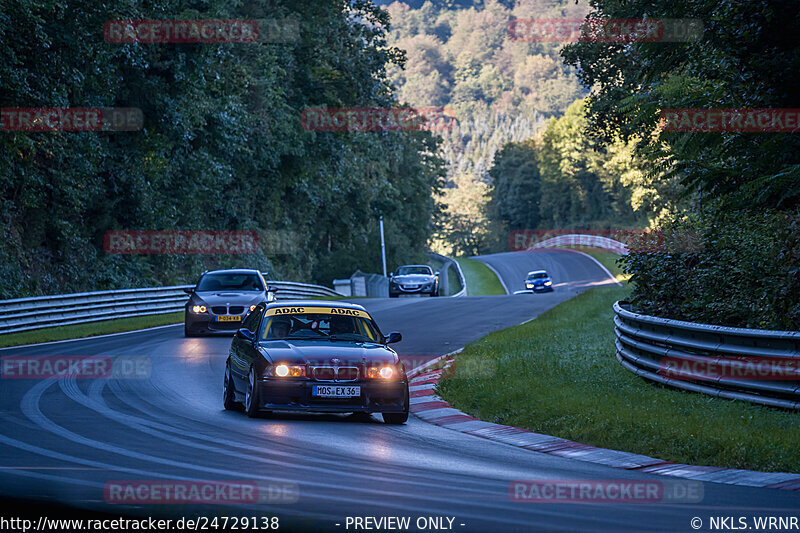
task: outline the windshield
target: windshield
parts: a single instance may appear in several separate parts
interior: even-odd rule
[[[404,266],[397,269],[397,275],[405,275],[416,274],[431,275],[432,271],[430,267],[424,266]]]
[[[527,279],[543,279],[548,277],[548,274],[545,272],[542,272],[538,273],[529,274]]]
[[[268,319],[263,327],[260,336],[261,340],[322,340],[368,342],[381,342],[382,336],[375,325],[365,312],[359,312],[365,316],[342,316],[323,312],[317,313],[307,313],[283,314],[270,316],[267,311]]]
[[[208,274],[202,277],[196,289],[198,291],[263,291],[264,289],[260,279],[256,274],[250,273],[216,273],[212,274]]]

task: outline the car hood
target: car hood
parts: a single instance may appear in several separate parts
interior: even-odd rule
[[[392,278],[394,282],[405,284],[417,284],[428,283],[434,281],[434,275],[409,274],[411,275],[399,275]]]
[[[297,341],[275,340],[260,343],[259,347],[262,354],[270,363],[305,364],[335,364],[330,360],[335,358],[340,360],[337,364],[341,366],[348,364],[361,364],[364,360],[368,363],[385,363],[396,364],[398,360],[397,353],[383,345],[375,343],[361,343],[337,341],[311,341],[303,340]]]
[[[526,280],[526,284],[542,285],[543,284],[548,281],[552,281],[551,280],[550,278],[542,278],[540,279]]]
[[[250,305],[259,303],[266,300],[266,293],[253,291],[202,291],[200,292],[195,292],[193,296],[200,299],[207,305],[212,306],[231,304],[242,305]]]

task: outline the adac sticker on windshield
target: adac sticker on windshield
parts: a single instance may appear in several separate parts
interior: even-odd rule
[[[279,315],[315,314],[322,314],[337,315],[352,316],[370,319],[370,315],[366,312],[362,310],[347,308],[331,307],[309,306],[286,306],[273,308],[266,310],[266,316]]]

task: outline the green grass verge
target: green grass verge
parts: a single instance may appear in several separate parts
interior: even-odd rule
[[[626,281],[630,276],[623,273],[621,267],[617,265],[616,261],[620,256],[617,254],[610,252],[599,252],[594,251],[590,252],[583,252],[599,261],[611,274],[615,276],[618,281]]]
[[[615,358],[612,302],[628,297],[628,287],[609,287],[587,291],[545,313],[529,323],[494,333],[467,346],[457,359],[455,375],[438,383],[439,393],[455,407],[483,420],[520,427],[596,446],[632,452],[679,463],[772,471],[800,472],[800,414],[656,386],[635,376],[623,368]]]
[[[502,285],[496,275],[484,264],[477,260],[466,258],[456,258],[455,260],[459,263],[465,278],[467,286],[467,296],[494,295],[505,295],[506,293]]]
[[[71,325],[0,335],[0,347],[6,347],[78,338],[143,329],[151,327],[184,322],[184,311],[174,313],[117,319],[91,323]]]

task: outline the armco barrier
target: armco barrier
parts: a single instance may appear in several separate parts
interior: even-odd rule
[[[195,285],[181,285],[177,286],[102,291],[5,300],[0,300],[0,334],[31,330],[57,325],[64,325],[93,322],[111,319],[178,312],[182,310],[188,298],[184,290]],[[268,281],[268,286],[278,290],[275,294],[277,300],[308,299],[319,297],[336,297],[341,296],[329,288],[317,285],[283,281]]]
[[[613,307],[615,313],[616,357],[625,368],[646,379],[669,386],[729,399],[737,399],[781,408],[800,409],[800,332],[747,329],[700,324],[668,319],[634,313],[626,302],[616,302]],[[745,360],[757,365],[759,361],[789,370],[776,379],[777,374],[743,376],[734,372],[736,363]],[[675,361],[689,362],[693,369],[718,369],[712,373],[677,376],[668,370],[668,363]]]
[[[459,282],[461,286],[461,290],[456,293],[448,296],[453,297],[461,297],[467,295],[466,281],[462,271],[458,262],[448,257],[431,252],[430,251],[429,255],[443,263],[441,272],[446,272],[451,265],[456,271],[459,278]]]

